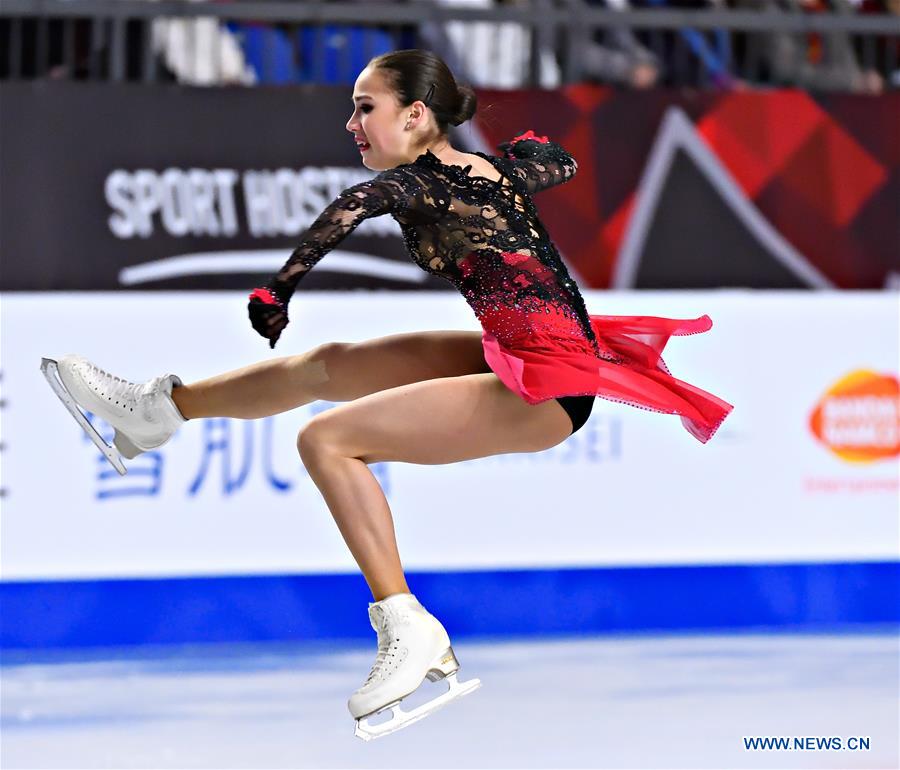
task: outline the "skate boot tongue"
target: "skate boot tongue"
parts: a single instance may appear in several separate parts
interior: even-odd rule
[[[394,609],[395,608],[419,608],[421,606],[416,597],[410,593],[400,593],[391,595],[381,600],[369,605],[372,606]]]
[[[403,623],[407,610],[420,611],[425,610],[413,594],[406,593],[404,594],[395,594],[377,602],[369,604],[369,615],[371,626],[378,634],[380,639],[383,633],[387,632],[390,626],[399,622]]]
[[[374,604],[369,606],[369,616],[371,627],[377,632],[380,641],[383,634],[389,633],[389,628],[402,620],[402,613],[398,608]]]
[[[370,608],[368,612],[371,626],[378,634],[380,639],[385,624],[388,613],[382,608],[373,604],[368,607]]]

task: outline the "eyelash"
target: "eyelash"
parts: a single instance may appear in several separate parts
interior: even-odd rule
[[[371,105],[364,105],[361,107],[362,111],[367,113],[371,111],[372,107]]]

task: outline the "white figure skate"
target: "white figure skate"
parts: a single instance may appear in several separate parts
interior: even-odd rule
[[[133,459],[143,452],[162,446],[185,420],[171,398],[172,386],[181,385],[181,381],[177,376],[169,374],[157,377],[142,384],[132,383],[109,374],[80,356],[67,355],[57,360],[42,358],[41,369],[53,390],[92,441],[122,476],[127,472],[121,458]],[[115,430],[113,445],[108,445],[80,410],[92,412],[110,424]]]
[[[378,635],[378,651],[375,664],[364,685],[352,695],[348,703],[349,710],[357,721],[355,735],[367,741],[392,733],[421,719],[453,700],[477,689],[481,683],[477,678],[461,683],[457,681],[458,662],[451,647],[449,638],[441,623],[424,608],[412,594],[396,594],[369,605],[370,622]],[[408,712],[401,709],[399,703],[419,687],[426,678],[433,682],[446,678],[450,688],[440,696]],[[375,725],[369,724],[369,719],[389,709],[391,713],[391,720]]]

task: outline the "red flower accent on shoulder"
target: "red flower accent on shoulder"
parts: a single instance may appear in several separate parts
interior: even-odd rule
[[[514,144],[519,141],[530,139],[543,143],[548,143],[549,139],[545,136],[539,136],[535,135],[533,130],[529,130],[524,133],[516,137],[511,140],[510,144]]]

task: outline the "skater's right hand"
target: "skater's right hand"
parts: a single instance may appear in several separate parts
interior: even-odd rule
[[[286,303],[281,300],[272,288],[267,286],[255,289],[249,296],[248,311],[252,326],[258,333],[269,340],[270,348],[273,349],[282,332],[289,322]]]

